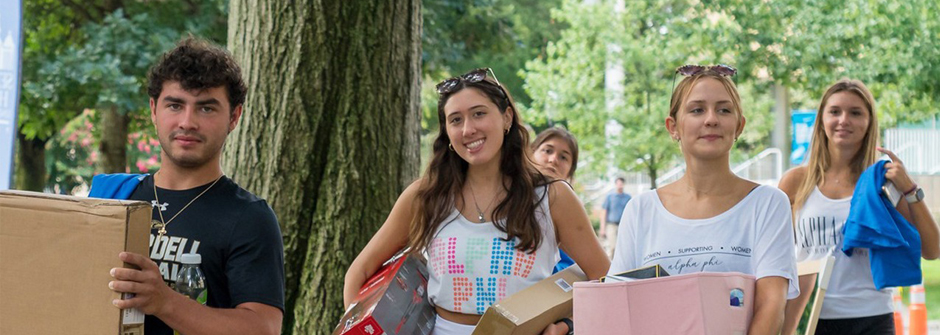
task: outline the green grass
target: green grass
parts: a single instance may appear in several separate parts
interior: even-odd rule
[[[923,274],[925,278],[924,283],[926,294],[926,304],[928,312],[928,320],[940,320],[940,260],[928,261],[923,260],[922,263]],[[905,293],[909,293],[909,291],[905,291]]]
[[[924,277],[924,284],[926,295],[926,305],[928,312],[928,320],[940,320],[940,260],[936,260],[932,261],[922,260],[922,269]],[[910,290],[906,286],[903,290],[903,300],[906,306],[909,306]]]
[[[922,259],[922,268],[924,279],[924,283],[926,295],[926,305],[928,313],[928,320],[940,320],[940,260],[928,261]],[[809,314],[810,303],[805,311],[800,323],[797,334],[804,334],[805,324]],[[910,291],[908,287],[904,287],[902,297],[905,305],[909,306]]]

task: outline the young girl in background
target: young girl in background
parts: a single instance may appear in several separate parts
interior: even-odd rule
[[[535,162],[548,177],[565,181],[570,185],[574,177],[577,166],[579,150],[576,139],[573,134],[561,127],[553,127],[543,131],[537,135],[531,146]],[[561,271],[575,263],[563,250],[560,250],[560,261],[556,264],[554,272]]]
[[[553,127],[540,132],[531,145],[534,159],[545,174],[552,178],[557,179],[564,180],[570,183],[573,180],[577,167],[579,152],[577,141],[573,134],[561,127]]]

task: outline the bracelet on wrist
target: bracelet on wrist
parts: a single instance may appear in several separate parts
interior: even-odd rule
[[[902,194],[906,196],[911,194],[914,192],[918,189],[918,185],[915,183],[913,183],[913,185],[910,190],[907,191]]]

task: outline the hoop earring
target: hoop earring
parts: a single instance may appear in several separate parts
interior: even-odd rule
[[[506,128],[505,130],[504,128],[504,135],[508,135],[508,134],[510,130],[511,129]]]
[[[451,151],[455,151],[453,145],[452,147],[452,143],[449,143],[448,146]]]

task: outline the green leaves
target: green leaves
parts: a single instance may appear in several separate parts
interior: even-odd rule
[[[24,42],[19,121],[19,130],[28,140],[37,139],[49,143],[47,164],[50,168],[50,185],[60,183],[70,188],[70,178],[78,176],[90,181],[92,160],[86,161],[96,151],[94,137],[84,142],[68,140],[78,129],[69,125],[81,120],[96,122],[94,114],[81,114],[85,109],[103,109],[115,107],[119,112],[131,114],[130,132],[152,132],[147,111],[149,100],[146,93],[146,72],[160,54],[174,45],[177,40],[189,33],[223,43],[226,35],[228,0],[193,1],[177,0],[128,2],[104,0],[73,1],[65,0],[25,0],[24,5]],[[81,130],[91,136],[97,136],[100,126]],[[153,135],[135,134],[149,139]],[[78,145],[85,142],[91,145]]]
[[[742,49],[739,66],[747,77],[763,72],[770,78],[764,79],[780,82],[794,91],[803,91],[806,99],[791,102],[794,107],[814,108],[824,90],[839,78],[847,77],[862,80],[872,89],[877,104],[882,112],[881,127],[890,127],[899,122],[917,121],[940,113],[936,108],[931,107],[940,87],[940,67],[934,66],[940,59],[940,46],[936,42],[940,33],[940,22],[936,14],[940,8],[938,2],[927,0],[886,2],[869,0],[834,1],[828,0],[802,1],[790,0],[754,3],[750,1],[725,0],[709,2],[731,15],[748,33],[736,36],[727,47],[755,45],[759,47]]]
[[[607,172],[608,167],[634,171],[665,168],[675,164],[678,152],[667,136],[663,125],[673,84],[673,70],[683,64],[706,64],[727,63],[740,69],[736,78],[748,123],[734,151],[755,154],[767,146],[772,123],[772,83],[782,84],[790,90],[792,108],[815,108],[824,89],[842,77],[857,78],[867,83],[875,95],[883,127],[934,117],[940,113],[934,105],[940,86],[940,48],[940,21],[936,15],[940,10],[940,2],[925,0],[886,3],[870,0],[785,0],[779,1],[711,0],[696,1],[684,0],[623,1],[620,8],[614,0],[587,4],[583,1],[569,0],[553,12],[553,19],[569,26],[556,41],[549,43],[545,57],[532,60],[526,64],[525,88],[533,101],[526,120],[549,123],[565,121],[583,144],[582,152],[587,168],[579,171]],[[611,77],[613,68],[622,68],[623,77]],[[605,130],[623,127],[618,136]]]

